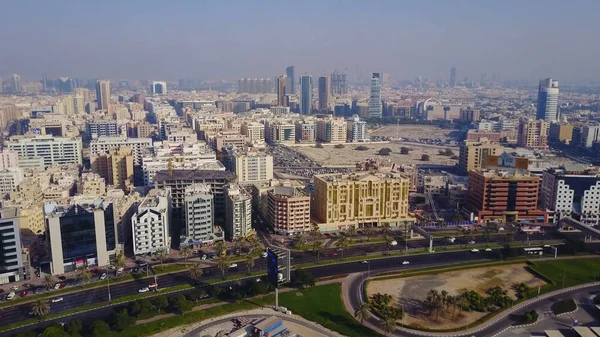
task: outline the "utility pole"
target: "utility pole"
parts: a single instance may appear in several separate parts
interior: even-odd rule
[[[563,278],[562,285],[562,289],[564,289],[565,280],[566,274],[566,272],[563,272]]]
[[[110,289],[110,278],[108,274],[108,267],[107,270],[107,281],[108,297],[108,303],[111,304],[112,304],[112,301]]]

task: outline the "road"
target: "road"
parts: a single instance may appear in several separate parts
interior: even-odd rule
[[[379,271],[403,269],[402,261],[410,261],[411,267],[433,266],[459,262],[497,259],[499,255],[498,249],[491,252],[484,252],[477,254],[466,251],[453,252],[375,259],[366,264],[351,262],[307,268],[316,278],[368,271]],[[75,293],[63,295],[64,301],[51,304],[51,313],[58,313],[75,308],[108,301],[108,293],[107,288],[96,288]],[[30,304],[24,304],[0,310],[0,323],[7,324],[29,319]],[[113,299],[134,294],[141,288],[149,284],[149,279],[132,281],[111,286],[111,294]],[[158,283],[160,287],[168,287],[188,283],[189,279],[186,272],[158,276]],[[68,319],[80,319],[85,322],[96,319],[112,312],[112,308],[108,307],[74,315]],[[44,322],[22,328],[0,333],[0,337],[11,336],[22,331],[26,331],[45,326],[50,322]],[[305,263],[315,260],[311,253],[304,256],[294,256],[293,264]],[[205,280],[218,279],[221,273],[214,267],[204,269],[212,275],[204,278]],[[266,271],[266,259],[260,259],[252,270],[261,270]],[[243,263],[238,263],[239,268],[228,273],[230,275],[236,274],[241,275],[246,271]],[[240,282],[238,281],[224,283],[223,286]],[[324,256],[324,261],[331,260]],[[55,321],[69,320],[64,318]]]

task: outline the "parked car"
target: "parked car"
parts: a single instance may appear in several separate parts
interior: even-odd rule
[[[471,252],[474,253],[479,253],[479,249],[472,249]]]
[[[15,291],[19,289],[19,286],[13,286],[9,289],[15,290]]]
[[[490,252],[493,250],[490,248],[486,248],[485,250],[486,252]]]
[[[28,291],[24,291],[20,293],[20,297],[26,297],[28,295]]]
[[[336,253],[332,253],[331,252],[330,257],[336,257],[339,255]]]
[[[11,292],[6,296],[6,300],[10,300],[14,299],[16,295],[14,291],[12,292]]]
[[[66,283],[60,283],[59,287],[60,289],[64,289],[67,285]]]
[[[56,290],[60,289],[61,285],[61,283],[57,283],[56,285],[55,283],[54,289]]]
[[[102,273],[102,274],[99,279],[102,280],[106,279],[107,275],[106,273]]]

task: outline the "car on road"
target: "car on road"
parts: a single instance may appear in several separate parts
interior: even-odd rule
[[[233,263],[228,267],[231,268],[235,268],[239,266],[235,263]]]
[[[485,250],[486,252],[490,252],[493,250],[490,248],[486,248]]]
[[[15,292],[11,292],[6,296],[6,300],[10,300],[14,299],[16,295]]]
[[[63,289],[68,285],[65,283],[60,283],[59,285],[59,289]]]
[[[57,283],[53,288],[56,290],[60,289],[61,285],[61,283]]]
[[[479,253],[479,249],[472,249],[471,252],[474,253]]]
[[[149,288],[148,287],[145,287],[140,289],[139,288],[138,293],[144,293],[149,292]]]
[[[402,263],[403,265],[407,265],[411,263],[408,261],[403,261]]]
[[[106,279],[107,275],[106,273],[102,273],[102,274],[99,279],[102,280]]]
[[[469,241],[469,244],[473,244],[477,243],[473,240]]]
[[[58,297],[53,299],[50,301],[53,303],[55,303],[61,302],[65,299],[62,297]]]
[[[216,255],[212,255],[211,258],[212,259],[217,259],[217,256]]]
[[[20,293],[20,297],[26,297],[28,295],[28,291],[24,291]]]
[[[15,291],[19,289],[19,286],[13,286],[9,289],[15,290]]]
[[[360,262],[362,263],[360,264],[368,264],[368,261],[364,260]]]
[[[205,260],[209,257],[205,254],[203,254],[201,258],[203,260]]]
[[[336,253],[332,253],[331,252],[330,257],[336,257],[339,255]]]

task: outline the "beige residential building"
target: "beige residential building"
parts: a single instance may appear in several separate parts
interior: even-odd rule
[[[265,140],[265,127],[262,123],[254,122],[244,122],[241,126],[240,131],[241,129],[241,134],[245,136],[251,143],[257,142],[261,142]]]
[[[25,230],[31,232],[28,234],[35,234],[35,235],[43,233],[45,229],[45,218],[43,210],[43,205],[40,203],[27,203],[19,205],[19,223],[21,230]]]
[[[328,143],[341,143],[346,142],[347,136],[347,122],[342,118],[331,118],[329,119],[318,120],[316,124],[316,135],[317,141]]]
[[[486,141],[478,142],[470,141],[466,141],[460,145],[459,160],[459,166],[465,173],[475,169],[486,168],[488,157],[491,155],[498,156],[504,152],[504,146],[499,144]]]
[[[273,144],[282,144],[293,145],[296,139],[295,132],[295,126],[293,123],[278,121],[269,121],[265,127],[265,136],[268,143]]]
[[[573,134],[574,125],[566,123],[551,123],[549,127],[548,141],[552,143],[561,143],[570,144]]]
[[[137,124],[137,137],[140,138],[151,138],[153,132],[154,133],[155,131],[155,125],[151,124],[147,122],[141,122]]]
[[[415,220],[408,214],[409,179],[402,174],[390,172],[386,173],[378,172],[360,172],[351,174],[338,174],[318,175],[314,177],[314,189],[312,207],[313,220],[318,223],[321,231],[331,231],[346,230],[350,227],[358,228],[369,227],[378,227],[384,224],[395,226],[404,221],[410,221]]]
[[[274,189],[267,192],[268,203],[267,214],[267,220],[276,232],[280,234],[291,234],[304,232],[311,230],[310,203],[310,195],[306,193],[303,189],[291,186],[276,186]]]
[[[529,148],[548,148],[548,137],[549,123],[543,120],[521,120],[519,124],[518,133],[518,146]]]
[[[295,124],[296,129],[295,132],[296,137],[296,141],[300,143],[314,143],[316,139],[316,127],[313,121],[304,120],[302,121],[296,121]]]
[[[80,187],[78,190],[79,194],[90,196],[99,197],[105,195],[107,190],[106,185],[105,179],[97,173],[82,173]]]
[[[238,178],[238,182],[243,184],[250,183],[254,183],[273,179],[273,156],[264,153],[250,152],[246,154],[235,154],[232,162],[233,166],[232,170]]]
[[[0,150],[0,171],[3,170],[7,170],[7,169],[19,167],[19,158],[17,153],[9,150],[7,149],[2,149],[4,150]]]
[[[233,131],[222,131],[224,132],[219,132],[209,137],[209,133],[207,133],[207,142],[217,151],[221,151],[224,147],[229,148],[234,147],[238,149],[243,149],[248,142],[248,138],[241,134],[237,132]]]
[[[121,148],[112,150],[106,154],[91,156],[91,164],[92,172],[96,173],[101,177],[105,179],[108,185],[118,186],[120,188],[124,190],[129,190],[133,184],[134,167],[134,158],[131,147],[122,147]]]

